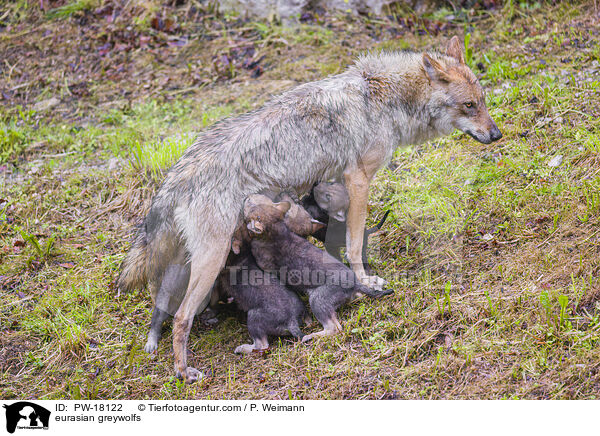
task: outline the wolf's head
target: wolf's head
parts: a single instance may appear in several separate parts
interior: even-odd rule
[[[485,103],[485,96],[483,90],[476,77],[464,61],[463,49],[458,39],[455,35],[448,43],[446,55],[435,59],[427,53],[423,54],[423,67],[432,87],[431,105],[435,110],[434,116],[437,122],[461,130],[480,142],[488,144],[501,138],[502,134],[490,116]]]

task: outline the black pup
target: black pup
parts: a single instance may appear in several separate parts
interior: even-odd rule
[[[291,204],[286,201],[274,203],[262,195],[252,195],[246,199],[244,206],[244,218],[252,237],[251,250],[259,267],[266,271],[279,271],[280,280],[288,285],[293,290],[308,293],[311,310],[325,330],[304,336],[303,342],[317,336],[332,335],[342,330],[335,311],[359,292],[371,297],[376,298],[391,294],[392,290],[376,291],[360,283],[353,272],[346,265],[291,231],[283,220]]]
[[[235,349],[235,353],[248,353],[268,349],[268,336],[282,336],[289,334],[301,340],[305,336],[300,328],[306,313],[304,305],[296,293],[288,289],[280,283],[277,277],[260,269],[250,251],[249,243],[243,243],[234,248],[234,252],[229,256],[225,270],[218,277],[214,292],[232,297],[240,310],[247,312],[247,327],[254,344],[242,344]]]
[[[335,182],[321,182],[313,187],[310,194],[302,198],[301,203],[302,207],[316,220],[326,223],[328,225],[311,235],[323,243],[328,253],[337,259],[342,261],[340,250],[346,248],[346,215],[349,205],[349,197],[346,189],[343,184]],[[368,237],[380,230],[388,216],[389,212],[387,210],[383,217],[378,224],[369,229],[365,229],[363,237],[362,254],[363,267],[368,274],[371,269],[367,257]]]

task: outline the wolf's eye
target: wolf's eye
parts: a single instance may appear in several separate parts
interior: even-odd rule
[[[469,108],[473,108],[475,105],[475,103],[471,102],[467,102],[463,104],[466,106],[464,107],[471,109]]]

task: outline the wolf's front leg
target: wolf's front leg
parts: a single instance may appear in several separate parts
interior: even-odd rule
[[[377,276],[369,276],[365,273],[362,256],[362,250],[367,210],[367,206],[370,182],[376,170],[374,164],[366,167],[360,167],[348,170],[344,172],[345,185],[348,191],[350,200],[349,208],[347,216],[346,245],[347,256],[351,266],[358,279],[365,285],[378,290],[382,290],[386,282],[381,278]]]
[[[192,383],[202,377],[202,373],[195,368],[187,366],[187,346],[189,335],[194,317],[202,305],[207,306],[210,300],[210,292],[213,285],[224,265],[230,247],[229,238],[218,238],[213,236],[210,241],[206,241],[202,249],[195,250],[191,257],[190,264],[191,270],[189,283],[185,297],[174,318],[173,338],[174,360],[175,369],[177,377],[182,378],[188,383]]]

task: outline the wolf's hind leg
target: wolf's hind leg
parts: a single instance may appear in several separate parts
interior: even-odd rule
[[[209,303],[211,289],[225,263],[230,246],[229,238],[219,238],[215,236],[212,240],[205,242],[201,248],[193,251],[190,261],[190,279],[185,297],[174,318],[173,338],[174,360],[176,375],[188,383],[192,383],[202,377],[202,373],[194,368],[187,365],[187,344],[194,316],[203,304],[205,308]]]
[[[150,325],[150,329],[148,334],[147,341],[144,348],[146,352],[150,353],[154,352],[157,348],[161,335],[162,326],[164,322],[170,315],[166,312],[161,310],[157,307],[154,307]]]

